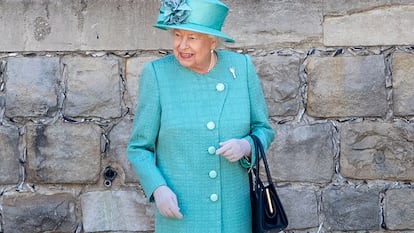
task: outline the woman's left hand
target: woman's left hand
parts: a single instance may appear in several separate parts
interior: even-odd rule
[[[249,142],[245,139],[232,139],[219,143],[220,147],[216,152],[217,155],[221,155],[229,161],[231,162],[235,162],[239,160],[244,156],[246,156],[250,157],[251,151],[251,147]]]

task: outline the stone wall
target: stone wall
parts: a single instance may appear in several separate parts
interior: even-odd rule
[[[237,43],[224,45],[227,49],[250,54],[255,64],[263,86],[273,127],[278,133],[268,153],[271,170],[290,221],[288,232],[414,232],[414,49],[414,2],[410,0],[262,0],[222,0],[232,9],[223,30],[236,39]],[[169,34],[152,28],[159,4],[157,0],[0,0],[0,233],[42,232],[153,232],[153,207],[148,204],[126,159],[125,150],[130,133],[137,94],[138,76],[144,63],[168,53],[170,46]]]

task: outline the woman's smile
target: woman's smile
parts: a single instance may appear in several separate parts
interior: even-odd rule
[[[194,54],[190,53],[186,53],[180,52],[179,54],[182,59],[188,59],[192,58]]]

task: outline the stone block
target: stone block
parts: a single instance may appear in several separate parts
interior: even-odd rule
[[[414,54],[404,53],[394,53],[392,57],[392,68],[393,92],[394,114],[398,116],[414,116]]]
[[[377,8],[392,4],[399,5],[405,5],[412,4],[412,0],[392,0],[391,2],[388,0],[363,1],[360,0],[337,0],[333,1],[324,1],[323,11],[325,15],[336,15],[351,14],[357,12],[362,12],[376,8]]]
[[[414,5],[394,5],[392,6],[384,6],[357,12],[350,14],[338,16],[325,16],[323,24],[323,41],[325,46],[367,46],[390,45],[410,45],[414,44],[414,30],[412,30],[414,20]]]
[[[102,132],[99,126],[92,123],[78,124],[58,123],[50,126],[40,125],[29,125],[27,128],[26,138],[27,142],[27,159],[26,164],[27,178],[27,182],[42,183],[94,183],[99,179],[100,171],[100,161],[101,157],[100,148],[100,140]]]
[[[0,124],[0,169],[1,173],[0,180],[0,184],[8,184],[17,183],[19,179],[19,160],[20,156],[19,147],[19,132],[17,128],[13,126],[8,126]]]
[[[0,1],[0,13],[1,17],[0,24],[0,51],[70,51],[78,49],[80,43],[78,29],[79,25],[78,21],[82,16],[80,9],[79,1],[69,0],[43,1],[36,1],[10,0]]]
[[[288,229],[306,229],[316,227],[319,225],[318,207],[317,198],[315,191],[310,188],[304,187],[299,188],[285,187],[276,187],[277,191],[286,213],[289,221]]]
[[[385,205],[384,218],[387,228],[391,230],[399,230],[414,229],[414,189],[391,189],[386,191],[385,201]]]
[[[86,232],[143,232],[152,231],[154,228],[153,216],[154,214],[153,207],[147,203],[143,194],[136,191],[96,191],[94,192],[88,192],[81,195],[82,215],[83,227]]]
[[[96,58],[92,57],[68,57],[63,57],[63,63],[66,67],[64,74],[66,79],[66,97],[64,104],[63,112],[65,116],[74,117],[85,117],[116,118],[121,116],[121,87],[120,66],[120,61],[114,57],[100,57]]]
[[[158,13],[159,5],[159,0],[134,1],[116,0],[86,1],[70,0],[43,1],[6,0],[0,2],[0,13],[2,17],[0,21],[0,51],[65,51],[88,50],[117,50],[158,49],[164,47],[172,47],[169,34],[153,27]]]
[[[77,227],[76,216],[76,202],[74,196],[68,193],[56,193],[50,194],[26,193],[24,194],[18,193],[10,195],[8,194],[3,197],[2,208],[2,214],[4,226],[4,233],[16,233],[29,232],[33,233],[56,232],[75,232]]]
[[[344,177],[348,177],[354,179],[362,179],[375,180],[379,179],[394,180],[414,180],[414,147],[414,125],[402,122],[391,123],[369,122],[355,123],[344,124],[341,128],[341,154],[340,159],[341,173]]]
[[[331,187],[322,192],[322,211],[325,215],[325,219],[324,226],[328,232],[337,231],[377,230],[379,229],[380,225],[379,189],[375,188],[369,188],[365,186],[361,186],[357,188],[353,187],[338,188],[340,187]]]
[[[268,108],[268,112],[270,116],[297,116],[301,100],[300,89],[300,80],[299,76],[300,64],[300,59],[295,56],[279,56],[275,54],[263,57],[255,57],[253,60],[259,77],[260,77]]]
[[[139,77],[142,69],[147,62],[154,60],[160,57],[161,56],[150,55],[146,55],[144,56],[140,56],[132,58],[129,58],[126,63],[126,88],[127,90],[125,95],[124,98],[128,108],[130,109],[130,114],[134,114],[137,101],[139,81]]]
[[[5,115],[10,118],[19,117],[51,117],[55,115],[58,109],[58,100],[59,84],[61,76],[60,71],[59,57],[42,57],[14,57],[8,58],[6,77],[6,108]]]
[[[308,76],[308,91],[307,112],[310,116],[323,118],[346,117],[381,117],[385,115],[387,110],[387,102],[385,76],[385,67],[384,58],[381,54],[371,56],[347,57],[310,57],[306,62],[306,68]]]
[[[333,142],[333,128],[329,123],[319,124],[301,126],[285,125],[279,125],[275,127],[276,133],[276,137],[267,154],[270,169],[272,173],[272,178],[285,181],[297,181],[306,182],[325,183],[330,182],[334,173],[333,161],[335,153]]]
[[[241,47],[274,47],[275,44],[300,44],[305,43],[318,44],[322,44],[322,24],[323,12],[322,12],[324,1],[320,0],[305,0],[293,1],[289,0],[277,1],[259,1],[243,0],[241,1],[227,0],[222,1],[229,6],[230,10],[226,21],[222,30],[236,40],[235,44],[226,44],[227,46],[240,48]]]
[[[114,126],[109,134],[110,145],[108,153],[110,159],[120,164],[123,169],[125,173],[125,182],[129,183],[132,182],[137,182],[137,177],[134,171],[127,158],[126,154],[126,150],[131,133],[133,124],[132,119],[133,118],[127,117]]]
[[[151,49],[158,49],[162,47],[166,47],[171,48],[171,38],[167,32],[151,27],[156,23],[156,19],[159,9],[159,0],[136,1],[114,0],[101,0],[99,1],[92,1],[84,2],[81,36],[82,39],[81,50],[122,50]]]

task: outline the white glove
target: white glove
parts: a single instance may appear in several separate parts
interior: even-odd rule
[[[157,207],[159,211],[164,217],[182,219],[183,217],[182,213],[180,212],[180,208],[178,207],[178,203],[177,198],[173,191],[168,187],[164,185],[157,188],[156,188],[153,194],[154,199]]]
[[[246,156],[250,157],[251,151],[251,147],[249,142],[245,139],[230,139],[230,140],[223,142],[219,143],[220,147],[216,152],[217,155],[221,155],[229,161],[231,162],[235,162],[239,160],[244,156]]]

